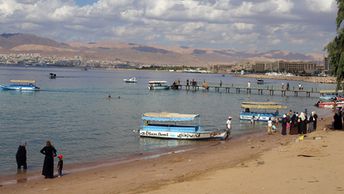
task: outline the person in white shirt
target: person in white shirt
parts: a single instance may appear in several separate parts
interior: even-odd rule
[[[247,88],[250,88],[251,85],[250,80],[247,85]]]
[[[231,128],[231,122],[232,118],[233,117],[229,116],[227,122],[226,121],[227,127],[227,129],[230,130]]]
[[[227,133],[225,139],[225,140],[229,140],[231,132],[231,122],[232,118],[233,117],[229,116],[227,122],[226,121]]]
[[[272,122],[271,118],[269,118],[268,122],[268,126],[267,130],[268,128],[267,132],[270,136],[272,133]]]

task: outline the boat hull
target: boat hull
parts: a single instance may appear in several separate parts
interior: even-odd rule
[[[271,117],[271,120],[275,120],[277,116],[276,114],[272,113],[240,113],[240,120],[246,120],[251,121],[254,115],[254,120],[257,121],[267,122]]]
[[[126,83],[137,83],[137,82],[136,78],[130,78],[128,79],[124,79],[122,80]]]
[[[149,86],[148,88],[151,90],[169,90],[170,87],[168,86]]]
[[[192,140],[211,139],[224,139],[228,136],[228,132],[226,131],[215,131],[189,132],[182,132],[166,131],[146,130],[140,130],[139,133],[141,137],[163,138],[166,139],[177,139]]]
[[[26,91],[36,91],[41,90],[37,87],[21,86],[1,86],[1,89],[4,90],[11,90]]]

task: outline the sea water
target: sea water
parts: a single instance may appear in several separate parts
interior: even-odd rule
[[[148,85],[148,80],[166,80],[171,84],[178,79],[185,85],[187,79],[194,79],[201,83],[205,81],[211,84],[218,84],[222,81],[223,85],[232,84],[246,85],[249,80],[252,87],[256,84],[256,79],[238,78],[230,75],[214,74],[199,74],[153,71],[119,70],[89,70],[66,68],[0,67],[0,84],[5,84],[11,79],[32,79],[37,81],[37,86],[42,87],[39,92],[0,91],[0,174],[13,174],[16,170],[15,154],[20,143],[27,142],[28,168],[36,171],[42,166],[44,156],[38,151],[45,145],[46,140],[51,140],[58,152],[64,155],[66,164],[114,159],[133,154],[153,151],[158,149],[195,144],[195,141],[164,140],[139,137],[137,131],[140,127],[142,114],[146,112],[161,112],[196,113],[201,115],[201,125],[209,129],[224,129],[228,115],[233,116],[232,127],[233,137],[249,133],[263,131],[267,128],[264,123],[258,123],[253,126],[249,123],[239,121],[240,105],[241,101],[275,101],[288,105],[288,110],[280,110],[286,112],[290,109],[300,112],[306,109],[310,112],[316,110],[321,115],[324,111],[313,106],[317,100],[317,97],[288,97],[248,94],[244,91],[240,94],[210,91],[199,91],[195,92],[182,90],[150,91]],[[305,88],[332,89],[335,85],[306,83],[301,82]],[[280,87],[283,81],[286,86],[287,81],[273,80],[265,80],[265,86]],[[135,84],[124,83],[122,79],[134,77],[139,81]],[[290,88],[297,87],[299,82],[289,81]],[[57,74],[57,79],[49,79],[50,72]]]

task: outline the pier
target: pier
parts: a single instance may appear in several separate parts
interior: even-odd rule
[[[197,85],[173,85],[171,88],[177,91],[179,90],[194,91],[211,91],[218,92],[231,93],[235,93],[237,94],[242,93],[260,95],[268,95],[272,96],[276,95],[285,96],[303,96],[310,97],[313,95],[320,95],[320,91],[316,88],[311,88],[301,89],[293,87],[288,89],[289,90],[271,86],[253,86],[249,87],[241,85],[236,85],[233,84],[229,85],[221,85],[223,86],[215,85],[207,85],[206,87]]]

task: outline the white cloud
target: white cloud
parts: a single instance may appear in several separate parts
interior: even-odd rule
[[[308,7],[311,11],[318,12],[328,12],[335,11],[336,7],[336,1],[334,0],[306,0],[306,3]]]
[[[242,23],[234,23],[233,26],[238,30],[243,30],[241,31],[248,30],[252,30],[254,28],[254,24]]]
[[[13,0],[1,0],[0,3],[0,16],[5,17],[7,17],[13,14],[15,11],[20,10],[21,10],[23,6],[15,1]]]
[[[2,33],[13,31],[35,33],[49,37],[58,38],[59,41],[68,41],[76,37],[81,40],[89,41],[99,39],[119,39],[123,41],[134,41],[144,44],[153,41],[157,44],[174,44],[191,45],[203,47],[224,47],[243,48],[257,43],[257,48],[277,49],[286,47],[296,50],[300,49],[299,44],[303,44],[303,49],[308,47],[313,50],[317,44],[319,51],[323,49],[324,42],[329,40],[335,31],[336,0],[306,0],[302,1],[292,0],[168,0],[99,0],[91,5],[79,6],[72,0],[32,0],[0,0],[0,20]],[[319,40],[320,36],[324,41]]]

